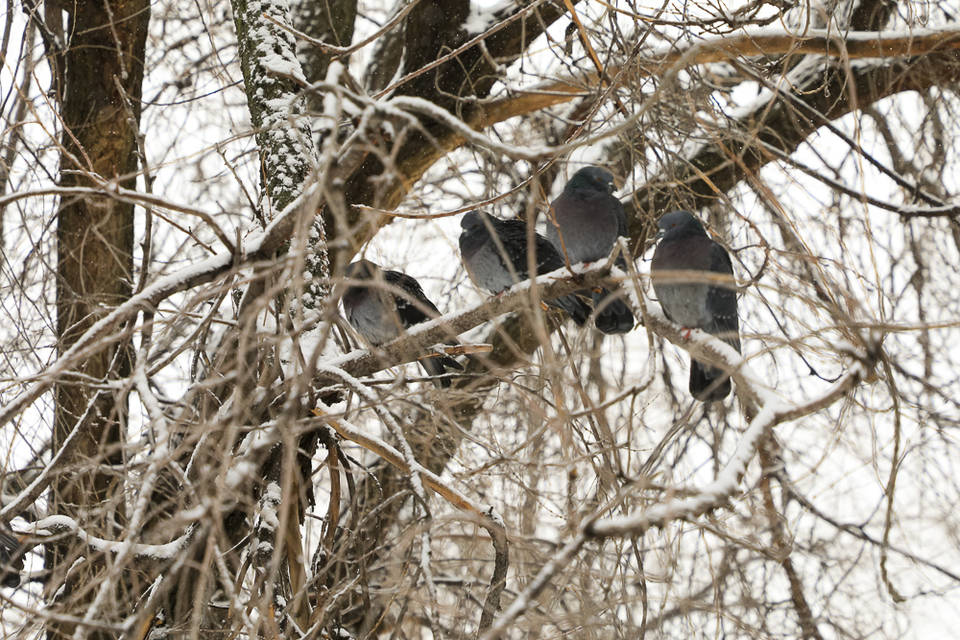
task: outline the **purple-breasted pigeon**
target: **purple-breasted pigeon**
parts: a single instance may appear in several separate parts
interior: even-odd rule
[[[347,320],[371,345],[379,346],[397,337],[410,327],[441,315],[436,307],[425,295],[417,280],[401,272],[381,269],[378,265],[366,260],[360,260],[349,265],[346,270],[346,277],[360,282],[351,283],[341,296]],[[450,356],[424,358],[418,362],[430,376],[442,376],[450,369],[463,370],[462,366]],[[446,377],[433,379],[434,384],[439,388],[449,387],[451,381]]]
[[[526,223],[517,219],[501,220],[484,213],[474,211],[466,214],[461,221],[462,232],[459,239],[460,251],[469,273],[475,282],[492,293],[497,294],[528,278],[528,244]],[[562,268],[565,263],[554,247],[542,236],[536,233],[534,239],[535,259],[538,275]],[[579,325],[583,326],[591,312],[588,304],[573,294],[546,301],[548,305],[562,309]]]
[[[627,235],[625,213],[619,200],[612,195],[614,188],[613,175],[603,168],[592,166],[578,170],[566,184],[562,193],[552,202],[547,222],[546,237],[562,255],[566,255],[571,264],[601,260],[607,258],[614,247],[618,237]],[[600,331],[609,334],[627,333],[634,327],[634,316],[622,294],[618,295],[605,289],[593,292],[593,299],[596,312],[595,324]],[[615,264],[625,270],[627,262],[621,254]]]
[[[690,211],[675,211],[662,216],[658,223],[660,241],[656,248],[651,265],[653,287],[666,316],[672,321],[688,329],[697,328],[719,337],[739,352],[740,346],[736,290],[732,282],[727,286],[709,282],[706,278],[692,274],[688,281],[677,282],[678,273],[668,274],[663,272],[692,271],[733,275],[732,263],[726,250],[708,236],[699,220]],[[732,390],[728,374],[721,369],[691,359],[689,386],[690,393],[697,399],[704,402],[722,400]]]

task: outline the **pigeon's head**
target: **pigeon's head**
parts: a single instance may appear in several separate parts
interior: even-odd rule
[[[348,265],[345,270],[344,277],[346,281],[338,285],[337,291],[339,291],[345,306],[348,307],[355,304],[369,294],[370,288],[366,282],[383,280],[383,272],[379,266],[367,260],[362,259]]]
[[[570,179],[564,189],[579,192],[599,192],[610,194],[614,191],[615,187],[614,182],[614,176],[607,170],[601,167],[594,166],[590,166],[578,170]]]
[[[691,235],[705,235],[705,231],[703,226],[699,220],[690,212],[685,210],[678,210],[666,214],[659,219],[658,224],[658,238],[664,238],[668,239]]]
[[[364,259],[362,259],[348,265],[345,271],[345,277],[350,279],[359,280],[370,280],[376,278],[382,269],[376,264]]]
[[[484,227],[483,217],[487,215],[476,211],[471,211],[464,215],[461,221],[461,228],[465,231],[469,231]]]

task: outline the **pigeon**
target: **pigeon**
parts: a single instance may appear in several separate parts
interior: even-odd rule
[[[562,193],[551,204],[546,231],[546,237],[562,255],[566,255],[571,264],[601,260],[608,256],[614,247],[618,237],[627,235],[625,212],[618,199],[612,195],[614,189],[613,175],[603,168],[592,166],[578,170],[567,183]],[[617,296],[604,288],[592,293],[596,313],[595,324],[600,331],[607,334],[619,334],[629,332],[634,326],[634,315],[622,296]],[[616,261],[616,267],[626,270],[626,261],[621,254]]]
[[[372,285],[352,284],[345,290],[342,300],[347,320],[371,345],[379,346],[397,337],[410,327],[441,315],[436,307],[425,295],[417,280],[401,272],[381,269],[378,265],[366,260],[360,260],[349,265],[346,270],[346,277],[362,281],[372,281]],[[440,356],[420,360],[420,364],[430,376],[442,376],[449,370],[463,370],[462,366],[450,356]],[[434,379],[434,384],[439,388],[447,388],[451,384],[448,377]]]
[[[24,563],[24,555],[27,550],[5,525],[0,524],[0,585],[13,588],[20,584],[20,573],[23,569]]]
[[[520,220],[501,220],[484,213],[474,211],[466,214],[461,221],[462,232],[459,239],[460,250],[470,275],[479,285],[495,294],[499,294],[519,282],[529,278],[527,224]],[[534,243],[537,275],[547,273],[564,267],[564,261],[553,245],[542,236],[535,234]],[[545,302],[566,312],[579,327],[587,321],[591,311],[587,302],[572,294]]]
[[[660,240],[652,259],[651,272],[654,289],[666,316],[671,320],[689,329],[699,328],[719,337],[740,353],[740,345],[736,290],[732,287],[709,283],[693,274],[689,282],[677,282],[674,274],[671,281],[664,275],[658,283],[657,272],[687,270],[733,275],[732,263],[726,250],[708,236],[699,220],[690,211],[675,211],[662,216],[658,224]],[[728,374],[722,370],[691,359],[689,390],[696,399],[705,402],[723,400],[732,389]]]

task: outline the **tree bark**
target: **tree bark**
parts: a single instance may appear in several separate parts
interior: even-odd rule
[[[145,43],[150,10],[147,0],[99,0],[77,3],[70,14],[70,40],[65,53],[66,66],[60,180],[62,186],[89,186],[113,179],[126,188],[135,188],[136,152]],[[63,465],[65,470],[53,484],[51,512],[70,516],[98,531],[110,531],[121,525],[122,505],[116,477],[101,466],[122,461],[121,441],[126,419],[126,394],[115,390],[96,390],[89,380],[104,382],[130,375],[129,341],[124,337],[91,357],[75,371],[88,380],[62,379],[57,385],[53,449],[59,450],[75,430],[75,443]],[[106,197],[88,196],[62,199],[58,213],[57,347],[62,354],[96,321],[130,296],[133,267],[134,206]],[[89,560],[70,571],[76,575],[68,581],[68,589],[56,597],[74,612],[83,611],[97,584],[92,574],[103,570]],[[64,573],[85,550],[61,545],[52,548],[46,562],[55,577],[50,584],[60,584]],[[51,622],[50,637],[70,636],[75,626],[71,622]],[[108,631],[94,630],[93,637],[114,637]]]
[[[346,47],[350,45],[353,38],[357,13],[357,0],[307,0],[297,4],[293,9],[294,26],[300,31],[319,41],[338,47]],[[333,57],[321,48],[313,45],[306,45],[298,49],[297,56],[301,63],[306,80],[311,83],[324,80],[330,63]],[[316,101],[315,107],[320,107],[320,101]]]

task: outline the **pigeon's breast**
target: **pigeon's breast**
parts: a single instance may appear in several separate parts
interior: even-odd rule
[[[619,223],[615,212],[609,208],[605,200],[598,198],[558,198],[554,205],[554,212],[559,230],[549,219],[546,230],[548,239],[563,256],[564,249],[571,264],[601,260],[609,255],[617,239],[619,228]]]
[[[689,328],[700,328],[708,326],[710,318],[707,302],[710,285],[705,281],[706,275],[697,252],[692,250],[689,243],[662,241],[654,255],[651,267],[651,273],[654,290],[666,314],[675,322]]]
[[[708,290],[708,284],[671,284],[664,283],[653,285],[661,306],[673,321],[687,328],[701,328],[707,326],[709,321],[706,305]]]
[[[402,331],[395,313],[391,313],[381,302],[378,298],[372,295],[367,295],[360,300],[347,311],[347,318],[350,323],[367,341],[376,346],[386,343],[398,336]]]
[[[487,242],[477,248],[469,255],[464,256],[473,278],[480,286],[493,293],[499,293],[511,287],[515,282],[496,248],[491,242]]]

